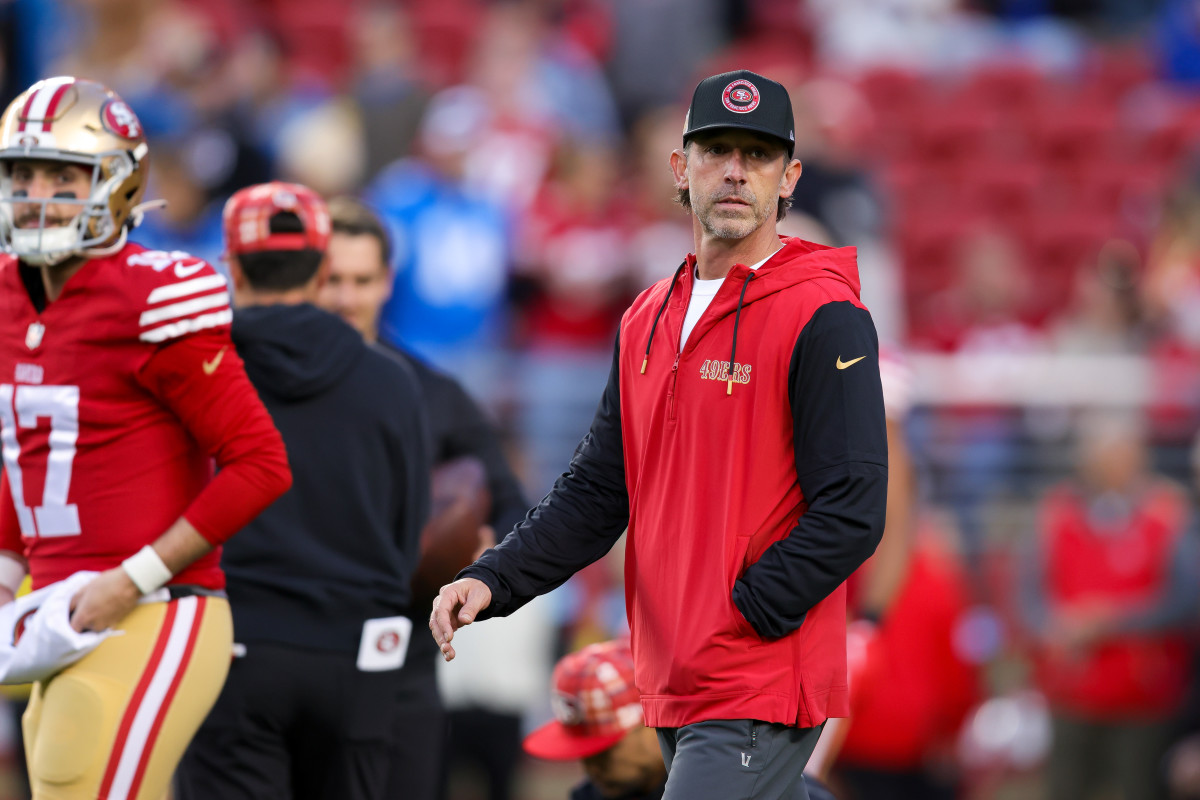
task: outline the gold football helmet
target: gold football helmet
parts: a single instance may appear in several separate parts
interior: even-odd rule
[[[41,80],[17,97],[0,118],[0,247],[32,265],[54,265],[76,255],[95,256],[114,252],[124,246],[128,231],[141,222],[143,208],[140,204],[149,171],[148,148],[140,121],[119,95],[97,82],[64,76]],[[48,160],[75,163],[91,169],[91,191],[87,198],[58,197],[40,200],[13,195],[12,166],[18,160]],[[46,226],[46,208],[50,205],[78,205],[79,211],[67,225]],[[39,226],[18,228],[14,223],[14,205],[42,205]]]

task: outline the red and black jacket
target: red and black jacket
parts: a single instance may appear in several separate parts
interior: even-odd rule
[[[675,727],[706,719],[747,718],[807,727],[847,713],[844,580],[873,552],[883,531],[886,501],[887,451],[876,333],[860,299],[854,248],[835,249],[785,237],[782,249],[756,271],[736,264],[681,350],[678,342],[693,283],[694,258],[690,256],[674,277],[645,290],[624,316],[609,382],[590,430],[555,488],[500,545],[462,573],[487,583],[494,599],[482,616],[508,614],[605,554],[627,526],[626,592],[637,678],[648,726]]]

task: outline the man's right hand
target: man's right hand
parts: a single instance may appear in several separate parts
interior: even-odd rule
[[[451,643],[455,631],[459,628],[472,623],[478,613],[491,603],[491,591],[484,582],[471,578],[464,578],[442,587],[433,604],[429,625],[432,634],[439,646],[445,660],[450,662],[456,655]]]

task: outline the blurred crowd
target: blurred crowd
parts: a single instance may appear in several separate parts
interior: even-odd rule
[[[153,150],[151,197],[168,201],[132,237],[143,245],[222,260],[220,209],[232,190],[274,177],[304,183],[327,196],[357,194],[384,216],[392,239],[394,279],[380,333],[458,377],[500,424],[531,497],[543,496],[586,430],[604,382],[618,317],[638,290],[672,273],[693,242],[688,215],[677,207],[667,156],[678,145],[688,93],[700,75],[743,66],[784,82],[796,106],[796,154],[805,166],[784,231],[810,240],[858,247],[864,294],[890,358],[884,369],[890,413],[911,453],[911,522],[871,568],[893,576],[882,596],[863,590],[851,644],[862,724],[851,728],[831,777],[849,797],[1095,797],[1200,798],[1200,684],[1193,657],[1200,621],[1196,433],[1200,425],[1200,3],[1179,0],[350,0],[12,0],[1,5],[4,102],[37,78],[64,73],[113,86],[142,118]],[[555,655],[623,632],[620,553],[614,553],[495,635],[522,647],[478,647],[507,660],[472,666],[469,644],[444,687],[450,703],[521,717],[527,728],[546,719],[549,670]],[[466,798],[485,790],[450,782]],[[876,774],[897,794],[871,789]]]

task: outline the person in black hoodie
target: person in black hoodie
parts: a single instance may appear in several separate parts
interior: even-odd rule
[[[454,378],[437,370],[412,353],[378,338],[378,322],[392,285],[390,240],[380,219],[370,208],[353,198],[341,197],[329,201],[332,232],[328,250],[329,278],[321,290],[319,304],[351,324],[365,339],[414,370],[424,396],[432,433],[434,464],[440,465],[467,455],[478,459],[483,465],[492,502],[486,530],[481,531],[481,550],[495,543],[495,531],[509,531],[524,517],[529,506],[504,453],[499,434],[480,407]],[[471,753],[486,753],[488,763],[484,768],[511,776],[520,755],[520,720],[484,708],[451,712],[452,721],[448,730],[446,710],[437,691],[436,666],[439,650],[432,637],[415,636],[404,669],[397,675],[407,698],[395,728],[393,770],[388,797],[410,800],[437,800],[447,762],[447,735],[451,737],[453,751],[459,758]],[[433,597],[414,597],[411,607],[403,613],[421,626]],[[495,730],[508,730],[510,735],[493,735]]]
[[[394,673],[403,666],[413,623],[401,614],[410,602],[410,583],[418,558],[420,533],[429,512],[431,457],[427,421],[416,377],[403,364],[368,346],[350,325],[313,305],[324,276],[321,266],[330,232],[325,203],[309,189],[294,184],[272,183],[243,189],[225,207],[226,244],[237,305],[232,338],[251,378],[283,436],[294,474],[293,488],[239,534],[239,546],[225,550],[223,561],[234,620],[235,657],[225,689],[188,750],[177,776],[179,800],[286,798],[384,798],[390,769],[389,739],[403,702]]]

